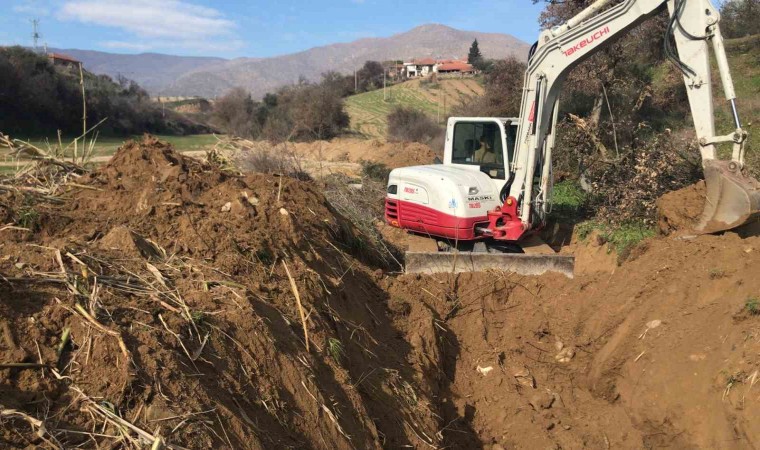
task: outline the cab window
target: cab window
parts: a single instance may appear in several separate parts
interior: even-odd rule
[[[452,164],[478,165],[481,171],[496,179],[505,179],[501,131],[498,125],[492,122],[461,122],[454,125],[452,152]]]

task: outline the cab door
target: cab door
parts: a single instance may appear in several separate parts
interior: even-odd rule
[[[450,118],[447,125],[446,144],[444,156],[444,164],[461,165],[471,167],[488,175],[500,187],[509,180],[510,172],[509,168],[514,149],[516,125],[511,125],[510,121],[505,122],[496,118]]]

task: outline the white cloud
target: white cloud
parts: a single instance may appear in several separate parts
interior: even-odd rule
[[[151,46],[147,44],[136,42],[114,41],[105,41],[99,43],[102,47],[119,50],[125,50],[142,52],[150,50]]]
[[[242,49],[246,44],[241,40],[234,39],[229,41],[192,40],[174,41],[150,40],[152,41],[125,41],[111,40],[98,42],[98,45],[104,48],[137,52],[159,51],[175,51],[191,49],[197,52],[220,53],[233,51]]]
[[[13,6],[12,9],[13,12],[26,15],[41,16],[47,16],[50,14],[50,10],[47,5],[42,2],[34,0],[24,0]]]
[[[239,45],[234,39],[236,23],[224,17],[222,13],[215,9],[190,3],[182,0],[70,0],[65,2],[58,13],[58,17],[63,20],[71,20],[84,23],[119,29],[135,37],[135,41],[107,41],[102,44],[114,48],[138,50],[148,50],[152,48],[173,48],[199,50],[214,48],[228,49],[230,45]]]

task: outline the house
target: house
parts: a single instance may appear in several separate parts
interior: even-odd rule
[[[458,75],[463,76],[475,73],[474,67],[463,60],[454,59],[442,60],[437,60],[430,58],[425,58],[421,59],[416,59],[411,62],[404,63],[405,74],[408,78],[423,77],[436,73],[450,75]]]
[[[442,75],[448,74],[465,75],[473,74],[475,70],[473,66],[463,61],[452,60],[450,61],[442,61],[437,67],[437,72]]]
[[[420,77],[424,77],[430,75],[436,71],[436,67],[437,61],[431,58],[425,58],[417,60],[416,59],[408,63],[404,63],[406,70],[406,76],[409,78]]]
[[[74,58],[70,56],[64,54],[58,53],[48,53],[48,58],[51,63],[55,66],[61,66],[71,68],[78,68],[82,63]]]

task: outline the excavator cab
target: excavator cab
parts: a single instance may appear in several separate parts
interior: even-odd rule
[[[472,167],[477,166],[479,170],[493,179],[500,188],[509,177],[509,162],[513,159],[515,139],[517,131],[516,119],[508,118],[465,118],[455,117],[448,120],[447,135],[444,159],[445,164],[463,165]]]

